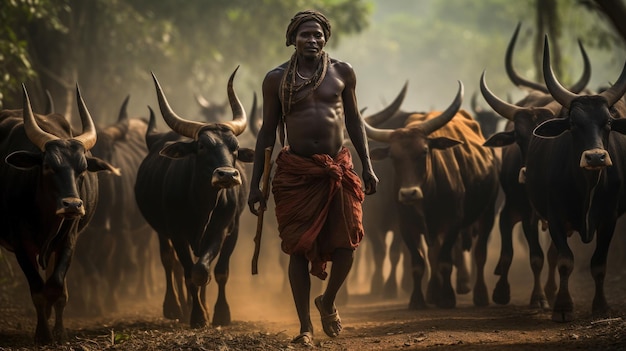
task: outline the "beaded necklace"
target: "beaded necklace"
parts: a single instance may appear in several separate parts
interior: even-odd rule
[[[325,77],[330,62],[330,58],[326,52],[322,52],[322,56],[315,72],[310,78],[306,78],[301,75],[298,70],[298,58],[296,53],[293,54],[283,75],[280,88],[282,110],[283,114],[283,119],[290,111],[291,106],[311,95],[321,84]],[[296,94],[311,84],[313,84],[308,91],[297,98],[294,98]],[[300,84],[296,84],[296,75],[304,81]]]

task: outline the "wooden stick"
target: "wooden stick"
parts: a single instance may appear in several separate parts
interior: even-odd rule
[[[264,213],[266,209],[260,206],[257,222],[257,226],[255,238],[254,237],[255,248],[252,260],[252,274],[254,275],[258,274],[258,259],[260,251],[263,223]],[[265,150],[264,167],[262,183],[262,191],[267,207],[267,201],[269,197],[270,189],[270,175],[272,167],[272,163],[271,159],[273,147],[266,147]]]

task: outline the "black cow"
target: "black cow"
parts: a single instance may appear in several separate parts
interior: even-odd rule
[[[23,85],[24,102],[22,110],[5,110],[0,112],[0,153],[4,161],[0,165],[0,244],[14,254],[29,283],[31,297],[37,313],[37,324],[34,337],[36,343],[48,343],[53,340],[52,332],[58,340],[66,338],[63,322],[63,312],[67,303],[66,276],[74,250],[76,239],[91,219],[98,199],[97,177],[94,172],[106,170],[118,173],[117,169],[101,159],[92,157],[89,151],[96,142],[96,132],[93,122],[77,87],[77,101],[84,132],[74,137],[67,120],[60,114],[34,115],[26,89]],[[55,312],[55,324],[51,333],[48,322],[53,307]],[[47,271],[46,280],[39,273],[40,269]]]
[[[84,299],[82,309],[87,314],[101,315],[106,311],[114,311],[118,308],[119,298],[129,290],[136,293],[138,298],[147,298],[152,283],[149,278],[151,258],[149,244],[154,234],[151,228],[141,214],[135,200],[134,188],[138,167],[148,153],[145,140],[148,122],[141,118],[129,118],[127,111],[129,95],[124,101],[120,109],[117,122],[98,130],[98,139],[91,151],[93,155],[121,168],[121,176],[117,177],[103,172],[98,174],[100,196],[97,209],[89,225],[77,243],[79,250],[76,256],[83,273],[74,281],[83,280],[79,287],[83,291],[80,295]]]
[[[596,248],[590,264],[596,290],[592,305],[592,313],[597,314],[606,313],[608,306],[604,293],[604,285],[608,249],[618,216],[624,213],[624,182],[626,138],[626,118],[626,106],[621,98],[626,91],[626,65],[617,81],[611,88],[597,95],[578,95],[570,92],[561,86],[554,75],[550,62],[548,39],[546,35],[544,47],[543,67],[546,84],[551,94],[568,112],[564,117],[547,120],[536,127],[529,144],[526,161],[526,183],[528,195],[533,208],[548,223],[550,235],[558,253],[557,265],[560,281],[559,288],[553,307],[552,320],[562,322],[571,321],[573,317],[573,302],[569,292],[569,279],[574,266],[574,257],[567,241],[569,235],[574,231],[578,232],[583,243],[590,243],[596,235]]]
[[[246,203],[247,184],[241,161],[252,162],[253,150],[239,148],[237,137],[246,129],[246,114],[233,89],[234,71],[229,80],[227,92],[233,114],[233,121],[218,123],[207,123],[190,121],[177,116],[170,106],[155,76],[153,76],[160,108],[163,118],[173,131],[168,133],[155,134],[149,129],[146,137],[149,153],[140,166],[135,187],[136,200],[143,215],[158,234],[161,250],[161,259],[166,272],[167,288],[163,307],[164,315],[188,317],[192,328],[204,327],[207,323],[207,312],[199,297],[199,290],[210,281],[210,264],[218,257],[214,270],[218,293],[212,324],[217,325],[227,325],[231,322],[230,310],[226,299],[225,290],[229,272],[229,260],[237,240],[239,228],[239,217]],[[172,288],[171,271],[175,259],[170,249],[170,241],[183,267],[187,294],[191,299],[191,311],[189,315],[189,306],[180,306]]]
[[[484,71],[480,83],[481,92],[491,107],[508,121],[505,131],[493,135],[483,145],[490,147],[502,147],[499,179],[504,195],[504,203],[500,212],[499,225],[501,240],[501,247],[500,256],[494,272],[499,278],[493,292],[493,301],[498,304],[508,304],[510,300],[510,286],[508,280],[508,275],[513,257],[513,227],[518,222],[522,222],[522,231],[528,244],[531,269],[535,278],[530,300],[530,306],[542,309],[549,309],[549,303],[540,281],[544,262],[544,255],[539,240],[538,217],[533,211],[527,196],[522,171],[525,164],[526,152],[533,130],[540,122],[559,116],[561,109],[561,105],[554,101],[550,95],[534,92],[530,93],[525,99],[524,106],[513,105],[499,99],[487,88]],[[549,298],[551,287],[547,287]]]
[[[453,264],[453,248],[459,239],[471,235],[478,238],[474,250],[476,266],[476,277],[473,300],[476,305],[483,306],[489,303],[483,270],[486,260],[488,236],[492,228],[495,215],[495,202],[498,190],[497,164],[493,151],[482,146],[484,140],[477,122],[465,111],[460,109],[463,93],[463,85],[459,81],[459,90],[454,101],[445,111],[411,115],[403,128],[392,130],[377,129],[365,124],[367,134],[370,139],[388,143],[387,148],[371,149],[372,159],[387,157],[392,159],[396,176],[394,181],[398,201],[400,230],[411,255],[414,285],[409,308],[426,308],[426,303],[421,288],[421,280],[425,270],[424,259],[418,249],[420,235],[424,235],[428,244],[428,254],[432,272],[428,287],[427,299],[440,307],[451,308],[456,306],[456,298],[451,283],[451,276]]]
[[[546,286],[542,290],[540,281],[544,260],[544,256],[539,240],[538,217],[531,208],[523,181],[523,172],[520,173],[525,164],[526,152],[533,129],[542,122],[560,115],[562,107],[549,93],[544,85],[528,81],[518,76],[512,65],[513,48],[520,28],[519,23],[507,48],[505,63],[509,77],[518,86],[528,87],[532,89],[527,96],[514,105],[497,98],[488,88],[485,81],[485,73],[481,76],[480,85],[481,93],[490,106],[501,116],[508,120],[505,130],[490,137],[483,145],[491,147],[502,147],[501,168],[499,177],[504,196],[504,204],[500,212],[499,225],[501,240],[501,248],[500,257],[495,269],[495,274],[500,276],[493,292],[493,302],[500,304],[508,304],[510,300],[510,288],[508,276],[513,257],[513,227],[518,222],[522,221],[522,230],[528,244],[531,269],[535,278],[530,300],[530,306],[542,309],[549,309],[549,302],[554,298],[555,286],[553,257],[549,257],[550,267]],[[589,82],[591,69],[587,54],[579,40],[579,45],[584,63],[584,71],[579,81],[570,88],[574,92],[581,92]]]

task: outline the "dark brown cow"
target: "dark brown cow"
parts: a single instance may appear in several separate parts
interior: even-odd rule
[[[144,118],[129,118],[127,108],[130,97],[127,96],[122,105],[116,122],[103,128],[97,128],[98,140],[92,149],[92,154],[120,168],[122,176],[116,177],[103,172],[98,174],[100,196],[97,209],[90,224],[82,235],[77,244],[80,249],[75,256],[83,272],[74,281],[81,282],[80,286],[73,287],[85,292],[80,294],[84,299],[80,311],[89,315],[100,315],[117,310],[120,298],[124,298],[127,292],[137,293],[137,297],[146,299],[152,283],[148,274],[151,267],[151,250],[149,246],[151,239],[157,239],[151,228],[141,214],[135,200],[134,186],[139,165],[148,154],[145,139],[148,123]]]
[[[106,170],[117,172],[114,167],[98,158],[92,157],[89,151],[96,142],[96,133],[94,125],[77,86],[77,98],[83,133],[74,137],[68,122],[61,114],[37,115],[33,114],[26,88],[23,86],[24,102],[22,110],[5,110],[0,112],[0,151],[3,161],[0,166],[0,244],[14,253],[29,283],[31,297],[37,313],[37,324],[34,337],[36,343],[50,343],[53,339],[52,332],[58,340],[64,339],[66,334],[63,322],[63,314],[68,298],[65,279],[74,251],[76,239],[92,218],[98,198],[97,177],[94,172]],[[48,323],[53,308],[55,312],[55,324],[51,333]],[[46,280],[38,272],[46,269],[47,275]]]
[[[624,213],[624,173],[626,169],[626,159],[623,154],[626,149],[626,109],[622,97],[626,91],[626,64],[620,76],[612,87],[597,95],[577,95],[563,88],[554,75],[551,67],[548,40],[546,35],[543,62],[544,78],[551,94],[568,112],[564,117],[547,120],[536,127],[529,144],[526,160],[526,187],[531,204],[541,217],[548,222],[550,235],[558,253],[557,265],[560,281],[559,287],[553,307],[552,320],[562,322],[571,321],[573,317],[573,303],[569,290],[569,278],[573,270],[574,257],[567,241],[570,234],[574,231],[578,232],[583,243],[589,243],[596,237],[596,248],[591,261],[591,271],[596,287],[592,308],[593,314],[604,314],[609,308],[604,294],[607,254],[618,216]]]
[[[389,144],[386,148],[371,149],[372,159],[387,157],[392,159],[396,175],[394,181],[399,204],[400,230],[411,255],[414,285],[409,308],[426,308],[426,303],[421,288],[421,280],[425,270],[424,259],[418,250],[420,235],[424,235],[429,249],[429,261],[432,268],[427,297],[439,307],[451,308],[456,306],[456,297],[451,284],[451,276],[453,264],[453,248],[461,235],[474,235],[478,238],[474,250],[476,265],[476,280],[473,300],[476,305],[483,306],[489,303],[483,270],[486,259],[487,241],[494,222],[495,202],[498,190],[497,166],[495,156],[491,150],[482,146],[484,138],[476,121],[464,110],[460,110],[463,94],[463,85],[459,81],[459,90],[453,103],[442,113],[411,114],[404,127],[393,130],[377,129],[365,124],[367,135],[371,139]]]
[[[234,71],[229,80],[227,92],[233,114],[233,121],[218,123],[206,123],[187,120],[177,116],[170,106],[155,76],[153,76],[162,117],[173,131],[168,133],[153,133],[150,127],[146,136],[149,153],[139,168],[135,190],[136,200],[143,215],[158,234],[161,250],[161,259],[166,272],[167,288],[163,308],[165,316],[179,315],[188,319],[192,328],[207,326],[207,311],[200,297],[200,289],[209,283],[211,278],[210,265],[217,259],[214,270],[218,291],[212,322],[214,326],[230,324],[231,320],[225,289],[229,274],[229,261],[238,237],[240,215],[246,203],[247,187],[242,161],[252,162],[253,150],[240,148],[237,138],[246,128],[247,120],[245,112],[233,89]],[[191,297],[191,305],[180,306],[173,287],[172,271],[175,260],[171,248],[172,246],[184,270],[187,296]]]

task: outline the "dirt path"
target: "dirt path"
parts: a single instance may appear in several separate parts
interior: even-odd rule
[[[595,317],[590,314],[593,285],[589,272],[580,269],[574,272],[570,286],[574,300],[576,321],[569,323],[555,323],[550,320],[551,312],[538,312],[527,307],[531,289],[531,279],[525,251],[518,249],[511,273],[512,300],[508,306],[491,305],[479,309],[472,305],[471,294],[458,297],[456,309],[446,310],[431,308],[421,311],[408,311],[408,297],[404,291],[398,299],[385,301],[368,299],[367,261],[358,261],[349,283],[352,291],[347,304],[338,308],[345,328],[339,337],[332,339],[323,334],[318,312],[312,303],[312,317],[315,329],[314,348],[322,350],[409,350],[417,349],[492,350],[626,350],[626,272],[620,267],[610,267],[605,284],[607,299],[613,310],[610,315]],[[242,260],[233,262],[230,281],[227,290],[233,321],[229,327],[192,330],[184,323],[166,320],[161,317],[162,290],[158,291],[152,299],[139,301],[126,301],[120,310],[97,318],[79,317],[72,309],[71,295],[65,320],[70,340],[65,344],[36,348],[42,350],[285,350],[305,348],[289,343],[299,330],[291,296],[287,292],[277,252],[270,243],[264,246],[259,276],[251,276],[249,271],[253,242],[245,237],[235,253]],[[14,280],[0,281],[0,350],[33,350],[34,312],[21,272],[17,269]],[[492,237],[486,271],[488,289],[491,294],[496,278],[493,273],[499,247],[497,235]],[[591,246],[577,256],[579,262],[587,262]],[[209,289],[208,303],[211,311],[216,291]],[[316,283],[312,297],[316,296],[321,286]],[[160,283],[162,272],[158,271],[155,281]],[[216,288],[213,281],[209,287]]]

